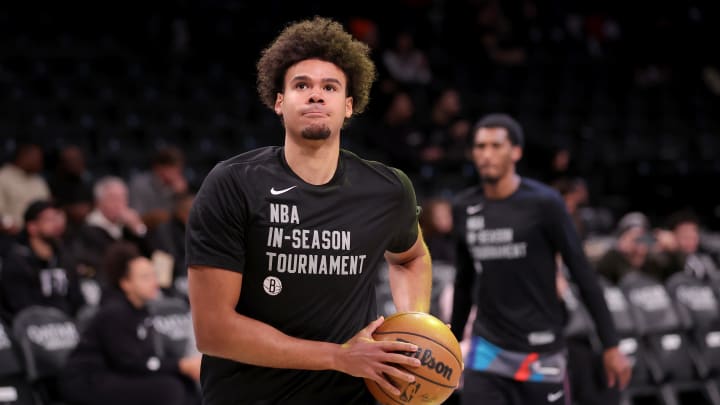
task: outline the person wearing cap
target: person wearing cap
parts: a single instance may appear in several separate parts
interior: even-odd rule
[[[672,273],[682,268],[679,257],[675,254],[677,242],[670,231],[660,229],[653,231],[647,217],[642,212],[628,212],[618,222],[615,233],[617,238],[614,246],[601,256],[596,265],[596,271],[615,284],[626,274],[632,271],[639,271],[663,281]]]
[[[63,213],[48,200],[38,200],[31,203],[24,212],[24,227],[16,241],[10,248],[4,261],[0,275],[0,300],[6,317],[12,317],[23,309],[35,305],[55,307],[71,316],[75,315],[80,307],[86,304],[80,289],[78,278],[71,258],[61,246],[61,237],[65,229],[65,219]]]

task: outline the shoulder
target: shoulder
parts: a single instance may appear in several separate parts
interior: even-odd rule
[[[400,189],[412,188],[412,183],[406,173],[399,168],[393,167],[377,161],[364,159],[360,157],[352,152],[345,150],[341,150],[341,157],[346,166],[345,169],[348,174],[353,177],[364,182],[373,182],[379,185],[383,183],[396,186]]]
[[[121,292],[114,290],[110,290],[106,292],[107,298],[102,302],[97,314],[98,317],[103,319],[124,320],[128,318],[129,309],[129,305],[121,295]]]
[[[0,181],[4,181],[9,180],[13,177],[13,169],[11,165],[10,164],[6,164],[1,167],[0,168]]]
[[[146,186],[150,184],[152,180],[152,173],[148,171],[142,171],[132,175],[127,185],[130,187]]]
[[[250,167],[267,164],[270,160],[279,163],[279,158],[282,152],[282,148],[278,146],[269,146],[267,147],[262,147],[238,154],[217,164],[213,170],[229,170],[246,167]]]
[[[269,171],[278,170],[277,166],[281,166],[280,159],[282,148],[274,146],[260,148],[239,154],[233,157],[218,163],[213,167],[203,181],[203,188],[208,184],[216,185],[221,184],[233,184],[240,186],[242,182],[237,180],[243,179],[256,178],[251,176],[258,171]]]
[[[282,148],[278,146],[269,146],[261,148],[254,149],[234,156],[220,162],[213,167],[208,174],[207,178],[220,178],[234,175],[240,172],[257,169],[267,169],[270,167],[281,166],[280,162],[281,158]]]
[[[24,243],[18,242],[14,242],[10,246],[6,255],[6,259],[10,260],[12,259],[18,261],[24,261],[29,260],[32,255],[32,251],[30,247]]]
[[[477,185],[462,190],[456,193],[451,200],[452,206],[455,207],[459,207],[464,206],[468,204],[473,204],[483,199],[483,193],[481,185]]]
[[[522,178],[520,188],[522,195],[526,198],[531,199],[546,206],[560,205],[565,206],[562,197],[558,191],[546,184],[536,180],[528,178]]]

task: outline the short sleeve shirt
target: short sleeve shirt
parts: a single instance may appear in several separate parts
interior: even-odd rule
[[[374,289],[378,268],[385,251],[400,252],[407,250],[416,242],[418,235],[416,198],[410,181],[403,172],[376,162],[364,160],[342,149],[335,176],[325,185],[312,185],[304,182],[287,166],[282,147],[267,147],[244,153],[217,165],[204,180],[191,211],[187,235],[187,264],[214,267],[243,274],[242,287],[236,311],[270,325],[291,336],[306,339],[343,343],[378,316]],[[202,378],[204,397],[208,404],[245,404],[260,400],[293,403],[305,400],[317,403],[367,403],[367,393],[361,380],[339,372],[273,369],[253,366],[206,355],[203,361]]]

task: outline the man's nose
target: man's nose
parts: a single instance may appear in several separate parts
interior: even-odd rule
[[[309,100],[310,103],[322,103],[325,101],[324,100],[321,93],[319,91],[313,90],[310,95]]]

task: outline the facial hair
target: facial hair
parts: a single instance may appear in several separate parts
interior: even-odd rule
[[[311,140],[324,140],[328,138],[331,134],[331,130],[325,125],[311,125],[301,130],[301,135],[304,139]]]
[[[483,175],[480,176],[481,182],[492,185],[499,183],[500,177],[496,176],[481,176]]]

